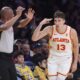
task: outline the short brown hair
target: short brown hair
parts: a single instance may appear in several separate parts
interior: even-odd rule
[[[61,18],[65,19],[65,14],[61,11],[57,10],[54,14],[54,18]]]

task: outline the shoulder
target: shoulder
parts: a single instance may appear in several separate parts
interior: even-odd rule
[[[77,33],[76,29],[75,29],[68,25],[66,25],[68,29],[69,27],[70,29],[70,34],[77,34]]]
[[[71,36],[71,40],[74,41],[76,40],[74,39],[78,39],[77,32],[74,28],[71,28],[70,34]]]
[[[54,25],[50,25],[52,26],[48,26],[49,34],[49,36],[53,36],[52,35],[54,29]]]
[[[70,26],[68,25],[64,25],[70,28],[71,32],[76,32],[76,30]]]
[[[40,69],[39,66],[36,66],[35,68],[35,72],[36,70],[37,72],[41,70]]]
[[[73,28],[71,28],[71,35],[76,34],[77,34],[77,31]]]
[[[31,71],[31,69],[27,66],[25,66],[25,69]]]

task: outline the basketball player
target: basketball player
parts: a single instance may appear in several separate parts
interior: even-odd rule
[[[54,25],[52,26],[48,26],[42,30],[41,29],[43,25],[48,23],[53,19],[46,19],[42,20],[34,32],[32,38],[33,41],[36,41],[42,38],[47,35],[51,36],[50,37],[49,42],[49,50],[48,65],[48,76],[49,80],[65,80],[70,69],[71,67],[71,71],[72,73],[76,71],[77,67],[78,55],[78,39],[76,30],[65,24],[65,17],[64,13],[60,11],[56,11],[54,14]],[[72,61],[72,56],[73,58],[73,64]],[[72,67],[71,65],[72,63]]]

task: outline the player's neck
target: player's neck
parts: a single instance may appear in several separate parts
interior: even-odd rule
[[[66,31],[67,27],[66,25],[62,25],[60,26],[56,26],[56,28],[57,32],[62,33],[64,33]]]
[[[59,28],[60,29],[61,27],[61,29],[65,27],[65,24],[61,25],[55,27],[58,29]]]

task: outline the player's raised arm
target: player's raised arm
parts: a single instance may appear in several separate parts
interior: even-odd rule
[[[40,39],[49,34],[50,36],[52,32],[52,27],[48,26],[42,30],[41,29],[43,25],[48,23],[53,19],[49,19],[45,18],[47,19],[42,20],[38,26],[35,30],[32,36],[32,40],[35,41],[36,41]]]
[[[77,66],[78,58],[79,51],[78,38],[77,33],[75,29],[71,29],[71,36],[73,48],[73,61],[71,69],[72,72],[75,72],[77,70]]]

